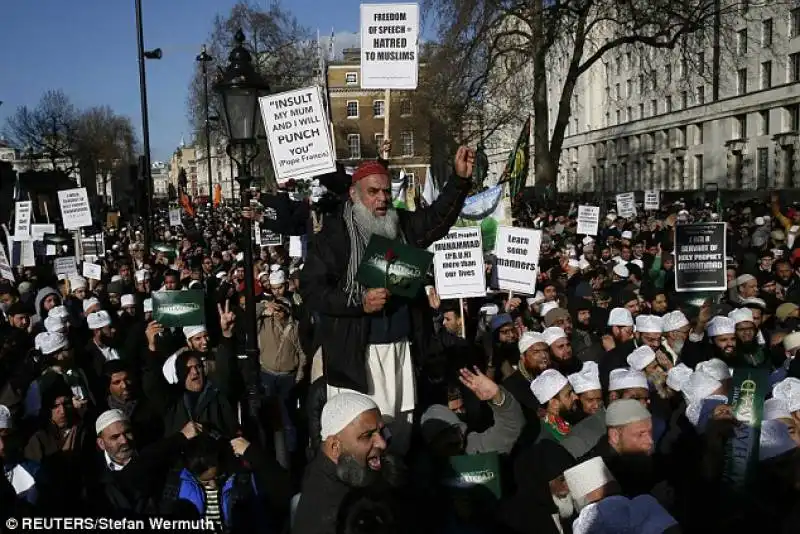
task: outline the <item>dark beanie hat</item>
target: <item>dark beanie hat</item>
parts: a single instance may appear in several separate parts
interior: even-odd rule
[[[175,364],[176,375],[178,379],[178,383],[182,388],[188,375],[187,363],[191,358],[195,358],[202,363],[203,360],[202,355],[196,351],[186,350],[181,353],[176,357]]]

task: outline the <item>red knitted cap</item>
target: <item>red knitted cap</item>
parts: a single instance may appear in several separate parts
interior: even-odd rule
[[[374,160],[372,161],[367,161],[359,165],[352,176],[352,183],[355,183],[368,176],[375,174],[388,176],[389,172],[385,166],[379,162]]]

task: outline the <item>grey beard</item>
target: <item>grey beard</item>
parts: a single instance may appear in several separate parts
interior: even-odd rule
[[[575,511],[575,503],[572,498],[571,493],[564,498],[560,498],[554,495],[552,495],[553,500],[556,505],[558,509],[558,513],[560,518],[565,519],[572,517]]]
[[[390,487],[395,488],[403,484],[407,477],[406,468],[400,458],[390,454],[384,454],[381,458],[383,468],[379,471],[374,471],[367,465],[360,464],[353,455],[345,453],[339,457],[336,468],[336,474],[340,481],[352,488],[365,488],[374,486],[380,483],[384,483]]]
[[[676,340],[668,344],[670,348],[676,355],[680,356],[680,355],[685,344],[685,341],[681,340]]]
[[[392,240],[397,238],[399,234],[399,217],[397,211],[393,209],[391,205],[388,207],[386,215],[381,217],[375,215],[371,212],[357,199],[353,204],[355,220],[363,232],[369,236],[378,235]]]

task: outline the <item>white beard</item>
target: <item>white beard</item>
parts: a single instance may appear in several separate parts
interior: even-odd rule
[[[376,216],[365,207],[359,200],[353,202],[355,220],[358,225],[368,236],[377,235],[390,239],[396,239],[399,234],[399,217],[397,212],[391,205],[387,207],[387,211],[385,216]]]
[[[681,340],[676,340],[669,344],[670,349],[677,355],[680,356],[683,349],[685,345],[685,341]]]
[[[570,493],[567,497],[562,498],[552,495],[552,498],[558,509],[558,514],[560,518],[565,519],[572,517],[575,511],[575,503]]]

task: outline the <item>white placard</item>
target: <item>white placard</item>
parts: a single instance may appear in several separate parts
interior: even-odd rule
[[[31,239],[31,227],[32,201],[21,201],[15,203],[14,234],[13,239],[16,241],[25,241]]]
[[[301,236],[290,236],[289,247],[289,253],[290,257],[295,258],[303,258],[303,245],[302,241]]]
[[[260,97],[259,102],[269,144],[271,158],[277,181],[281,185],[290,179],[301,180],[309,180],[319,175],[336,171],[335,156],[332,146],[328,119],[323,107],[321,87],[316,86]]]
[[[24,267],[36,267],[36,262],[34,244],[32,240],[20,242],[20,265]]]
[[[253,228],[254,238],[255,244],[260,247],[261,246],[261,242],[260,225],[256,220],[253,224]]]
[[[599,224],[600,212],[600,208],[596,206],[581,205],[578,207],[577,224],[576,233],[594,236],[597,236]]]
[[[486,293],[481,231],[479,227],[452,228],[446,237],[434,243],[430,249],[434,254],[435,276],[437,293],[441,299],[485,297]]]
[[[418,82],[419,30],[419,5],[415,3],[403,3],[387,4],[361,4],[361,89],[399,89],[412,90],[417,89]]]
[[[63,275],[70,276],[78,274],[76,260],[74,256],[68,257],[59,257],[54,260],[54,270],[57,275]]]
[[[182,226],[181,213],[181,208],[174,208],[169,210],[169,222],[170,226]]]
[[[82,227],[87,227],[92,225],[92,217],[86,189],[82,187],[71,189],[58,191],[59,204],[65,229],[72,230],[78,229]]]
[[[52,235],[56,234],[56,229],[55,224],[31,224],[30,232],[31,238],[35,241],[39,241],[43,240],[45,235]]]
[[[659,210],[660,206],[660,190],[644,190],[644,210]]]
[[[46,247],[45,255],[48,256],[55,256],[57,252],[56,250],[56,246],[52,244],[47,244]]]
[[[501,290],[507,290],[530,295],[535,294],[536,280],[538,272],[538,263],[542,236],[542,232],[538,230],[505,226],[499,226],[496,241],[495,249],[498,286]]]
[[[637,213],[635,200],[635,196],[633,192],[629,192],[616,195],[617,213],[618,216],[624,218],[629,218],[636,217]]]
[[[15,280],[14,273],[7,256],[4,247],[0,244],[0,277],[9,281],[14,282]]]
[[[100,265],[86,261],[83,264],[83,276],[88,279],[101,280],[102,278],[102,268]]]

